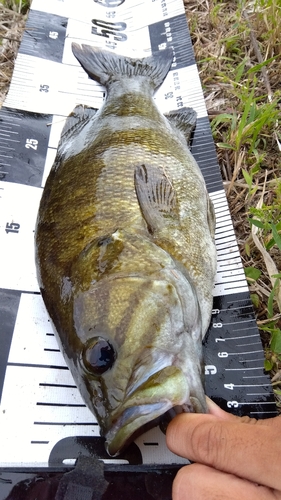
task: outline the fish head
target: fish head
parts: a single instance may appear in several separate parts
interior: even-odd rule
[[[81,349],[76,362],[76,381],[84,399],[97,418],[102,434],[106,439],[106,446],[109,454],[113,456],[119,453],[123,447],[131,442],[144,426],[156,424],[160,417],[175,408],[185,411],[206,412],[206,406],[202,378],[202,346],[200,312],[194,288],[181,271],[170,268],[165,268],[149,276],[133,275],[113,275],[92,284],[88,289],[76,294],[73,311],[75,328],[80,340]]]

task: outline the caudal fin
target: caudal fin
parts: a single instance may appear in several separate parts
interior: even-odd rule
[[[81,46],[72,42],[72,49],[73,53],[83,68],[91,78],[104,85],[113,81],[117,81],[125,76],[129,78],[137,76],[143,76],[148,78],[151,82],[152,87],[155,89],[159,87],[165,78],[170,68],[173,58],[173,53],[171,49],[164,50],[142,59],[134,59],[129,57],[118,55],[114,53],[84,44]]]

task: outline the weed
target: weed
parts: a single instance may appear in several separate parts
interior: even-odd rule
[[[30,0],[1,0],[0,3],[2,3],[5,8],[6,6],[6,8],[22,14],[26,14],[26,13],[30,7]]]

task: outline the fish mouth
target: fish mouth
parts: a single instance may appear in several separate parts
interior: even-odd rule
[[[112,424],[109,428],[109,431],[105,433],[106,442],[105,444],[107,452],[110,456],[117,456],[122,450],[126,446],[132,442],[138,435],[162,422],[162,430],[166,428],[168,424],[177,413],[188,412],[206,413],[206,403],[203,388],[199,392],[199,397],[190,395],[188,384],[182,370],[175,366],[171,366],[163,369],[152,376],[143,384],[121,405],[116,415],[112,415],[111,420]]]
[[[156,403],[149,405],[151,404],[137,406],[126,409],[120,418],[106,435],[106,444],[105,444],[107,452],[110,456],[117,456],[125,446],[129,444],[137,437],[138,433],[142,432],[147,424],[151,427],[158,424],[158,418],[165,413],[170,405],[166,405],[161,403]]]

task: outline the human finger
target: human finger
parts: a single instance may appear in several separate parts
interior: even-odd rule
[[[255,420],[246,423],[241,419],[227,420],[219,419],[213,415],[185,414],[177,415],[168,426],[166,437],[168,447],[175,453],[196,462],[210,466],[227,473],[231,473],[239,477],[270,487],[281,490],[281,479],[280,475],[281,455],[281,416],[269,420],[267,425],[266,420],[261,424]]]
[[[281,499],[281,493],[266,487],[251,482],[247,480],[236,477],[235,475],[219,471],[205,465],[197,464],[193,464],[181,468],[174,479],[172,496],[173,500],[255,500],[277,500]]]
[[[206,395],[206,400],[209,413],[210,414],[224,420],[233,420],[233,421],[237,419],[237,417],[232,414],[227,412],[223,410],[213,401],[207,396]]]

